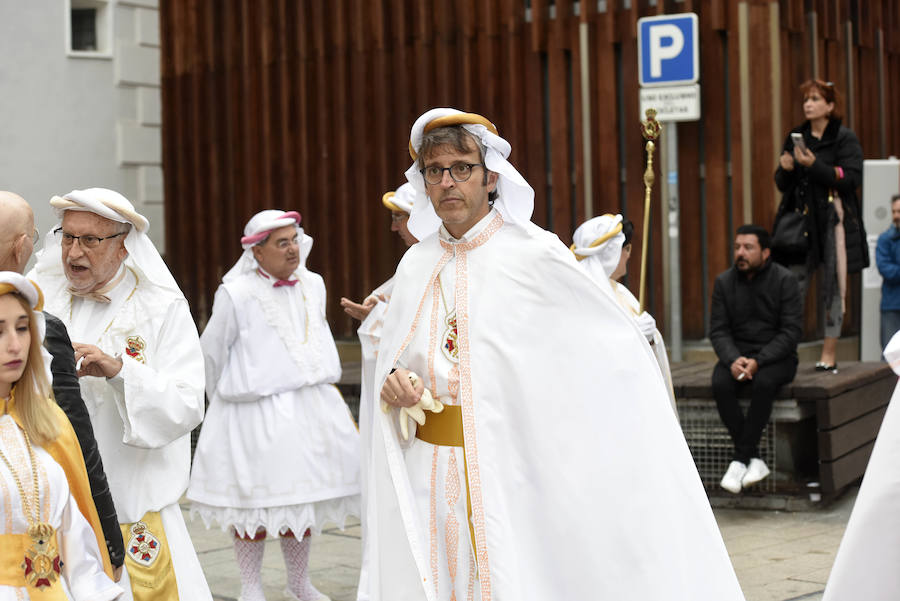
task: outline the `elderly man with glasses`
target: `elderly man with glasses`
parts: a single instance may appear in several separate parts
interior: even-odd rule
[[[149,223],[125,197],[111,190],[93,187],[50,199],[61,222],[46,239],[31,276],[45,291],[47,310],[61,317],[71,335],[82,396],[88,408],[116,507],[125,544],[125,567],[135,600],[212,599],[177,502],[188,485],[190,465],[190,433],[202,420],[204,409],[204,370],[199,338],[185,298],[146,233]]]

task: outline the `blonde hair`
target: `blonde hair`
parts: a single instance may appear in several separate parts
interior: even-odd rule
[[[42,352],[42,342],[35,315],[27,299],[16,291],[5,293],[0,288],[0,296],[8,294],[16,298],[28,315],[29,321],[30,346],[25,368],[20,378],[14,385],[16,410],[24,430],[36,445],[42,446],[54,440],[59,434],[59,428],[52,397],[52,389],[47,379]]]

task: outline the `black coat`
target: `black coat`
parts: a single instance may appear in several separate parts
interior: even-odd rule
[[[97,510],[112,565],[117,568],[124,563],[124,543],[116,512],[86,406],[82,398],[78,379],[76,372],[73,348],[65,326],[59,319],[48,313],[44,313],[46,320],[46,336],[44,346],[52,357],[51,367],[53,392],[57,403],[69,419],[77,436],[85,462],[93,499]]]
[[[850,129],[842,126],[840,119],[829,120],[821,139],[812,138],[809,120],[793,129],[785,138],[783,150],[793,154],[794,146],[790,133],[802,133],[806,146],[816,155],[815,163],[808,167],[795,163],[793,171],[786,171],[779,166],[775,173],[775,182],[783,197],[776,216],[775,225],[785,212],[798,209],[806,211],[811,251],[805,256],[788,256],[773,254],[775,261],[784,264],[807,264],[812,270],[820,263],[833,264],[833,256],[829,262],[828,253],[833,253],[826,243],[826,230],[836,224],[837,218],[829,199],[829,191],[833,190],[840,196],[844,210],[844,223],[848,273],[858,272],[869,265],[869,254],[857,190],[862,185],[862,171],[863,153],[857,137]],[[837,178],[833,167],[842,167],[844,175],[842,179]]]
[[[797,278],[789,269],[770,261],[750,279],[733,267],[718,275],[715,281],[711,307],[710,328],[710,339],[720,362],[729,367],[740,356],[756,359],[760,367],[797,356],[796,351],[802,332],[801,323],[802,311]]]

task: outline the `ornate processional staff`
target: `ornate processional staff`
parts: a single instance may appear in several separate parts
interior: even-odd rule
[[[651,192],[655,177],[653,169],[653,153],[655,149],[655,142],[661,133],[662,127],[655,117],[657,113],[655,109],[650,108],[645,111],[647,119],[641,122],[641,133],[646,141],[645,149],[647,154],[646,167],[643,177],[645,189],[643,224],[641,263],[639,296],[640,312],[645,311],[646,298],[645,294],[646,284],[647,260],[650,219]]]

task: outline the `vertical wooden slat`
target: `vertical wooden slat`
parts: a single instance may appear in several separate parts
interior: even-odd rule
[[[692,9],[700,15],[703,125],[680,125],[681,241],[685,338],[702,338],[704,326],[696,310],[704,287],[697,265],[706,251],[708,285],[730,262],[731,226],[739,223],[744,202],[753,204],[753,218],[768,227],[778,197],[771,182],[783,131],[803,120],[797,86],[812,74],[811,43],[818,49],[819,72],[854,97],[852,120],[867,158],[881,151],[900,155],[900,120],[892,109],[900,100],[900,10],[892,0],[870,2],[781,0],[776,14],[780,24],[780,102],[771,99],[770,1],[747,1],[751,61],[749,161],[742,156],[737,3],[729,0],[664,0],[654,3],[609,0],[603,13],[594,2],[581,2],[579,18],[573,15],[573,0],[555,0],[552,19],[549,0],[531,0],[531,22],[525,20],[525,0],[422,0],[236,0],[228,11],[212,0],[160,1],[164,184],[167,258],[201,325],[206,319],[218,281],[240,252],[236,241],[245,222],[256,211],[274,206],[299,209],[316,245],[309,264],[327,279],[329,316],[337,336],[352,336],[355,325],[336,308],[342,294],[359,299],[391,274],[404,247],[388,229],[389,218],[378,202],[382,193],[401,184],[410,160],[405,148],[411,122],[427,108],[447,105],[480,112],[493,120],[512,146],[511,160],[536,190],[534,222],[547,226],[548,176],[552,175],[553,228],[565,241],[583,218],[581,186],[587,172],[593,177],[593,212],[618,212],[620,178],[625,176],[627,216],[638,223],[642,208],[643,151],[638,129],[636,21],[639,16]],[[659,200],[656,192],[651,233],[653,313],[663,322]],[[581,85],[590,86],[591,165],[581,152]],[[588,23],[590,80],[580,82],[578,23]],[[876,90],[878,60],[884,62],[884,121]],[[706,189],[706,239],[701,241],[699,186]],[[700,173],[695,139],[703,135],[705,177]],[[817,11],[816,29],[810,31],[806,5]],[[744,178],[753,181],[753,199],[742,196]],[[735,221],[728,222],[727,198],[730,183]],[[549,113],[550,155],[543,124]],[[848,39],[848,21],[860,39]],[[854,312],[845,331],[854,332]]]

